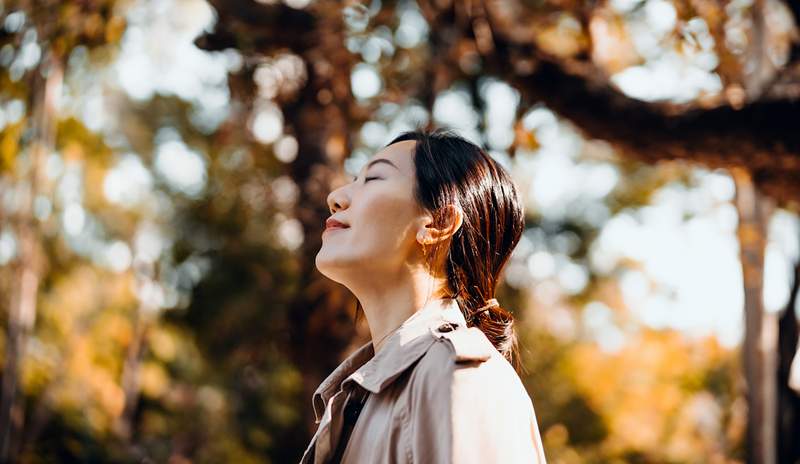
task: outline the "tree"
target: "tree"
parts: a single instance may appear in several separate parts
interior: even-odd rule
[[[114,1],[94,2],[90,4],[54,2],[38,3],[35,9],[28,1],[9,2],[2,42],[10,63],[4,84],[4,93],[22,98],[25,113],[17,126],[6,130],[2,167],[16,183],[12,186],[25,198],[18,210],[4,214],[15,227],[15,234],[19,241],[19,253],[8,292],[7,363],[4,367],[2,398],[0,406],[0,460],[6,461],[19,454],[20,436],[25,416],[23,400],[18,394],[19,366],[24,354],[28,336],[36,319],[37,296],[44,268],[47,264],[34,214],[34,201],[44,190],[42,169],[45,156],[55,147],[59,122],[57,107],[60,96],[65,58],[78,43],[87,46],[102,46],[116,42],[124,29],[124,21],[113,13]],[[82,19],[75,19],[76,15],[85,15]],[[18,146],[22,155],[17,158]]]
[[[771,208],[797,208],[797,144],[792,125],[797,55],[791,2],[757,1],[752,9],[716,1],[550,2],[304,2],[213,1],[217,22],[208,28],[211,11],[204,2],[101,2],[15,3],[2,10],[4,45],[0,49],[0,108],[8,117],[0,135],[0,208],[14,205],[0,214],[0,295],[26,295],[0,301],[9,314],[3,371],[6,418],[15,418],[16,433],[5,433],[9,458],[24,461],[117,461],[283,462],[296,460],[314,428],[309,401],[313,390],[350,349],[366,340],[366,327],[352,321],[353,300],[313,268],[329,190],[345,180],[341,172],[379,148],[383,137],[414,126],[442,124],[445,99],[467,102],[457,110],[476,115],[465,132],[500,160],[523,168],[556,133],[561,139],[583,140],[562,154],[569,162],[616,179],[601,196],[551,209],[530,205],[523,242],[498,296],[518,312],[518,331],[532,349],[523,355],[531,371],[522,379],[533,390],[549,454],[567,462],[631,460],[736,459],[742,455],[743,403],[735,388],[736,358],[710,340],[688,343],[672,331],[645,330],[630,339],[636,345],[608,354],[590,339],[572,338],[552,323],[558,317],[573,322],[594,309],[622,323],[631,318],[621,294],[621,274],[641,264],[623,260],[606,273],[594,269],[590,253],[607,220],[649,205],[661,187],[694,182],[689,169],[663,160],[686,159],[698,166],[735,168],[749,324],[747,347],[769,340],[768,327],[779,327],[779,348],[758,355],[775,363],[777,376],[747,352],[749,378],[754,417],[769,417],[769,401],[781,401],[774,427],[751,428],[753,459],[768,461],[776,439],[781,462],[796,455],[797,395],[785,384],[798,341],[795,314],[786,310],[778,323],[761,314],[759,305],[766,219]],[[661,55],[702,64],[719,77],[719,90],[707,87],[686,98],[647,98],[622,84],[625,71],[646,72]],[[552,300],[552,281],[532,282],[526,271],[535,252],[572,268],[583,280]],[[46,105],[47,79],[85,109],[102,88],[102,112]],[[647,53],[636,44],[637,23],[652,16],[662,21],[657,46]],[[499,125],[492,113],[499,101],[489,90],[500,88],[512,116]],[[663,414],[647,416],[640,403],[652,395]],[[46,73],[48,57],[57,56],[64,74]],[[695,421],[697,408],[714,412],[712,425]],[[646,424],[652,433],[624,434],[629,423]],[[628,369],[636,369],[642,384],[629,384]],[[160,84],[180,74],[178,88]],[[103,113],[102,125],[84,115]],[[609,371],[600,383],[593,368]],[[19,253],[4,266],[8,248]],[[36,288],[15,276],[24,271]],[[21,102],[24,118],[12,118]]]
[[[621,154],[651,163],[661,160],[684,159],[709,167],[742,168],[737,179],[753,178],[755,196],[765,195],[782,206],[798,210],[800,141],[792,123],[797,119],[798,58],[796,20],[800,11],[795,3],[763,0],[741,8],[714,1],[634,2],[623,12],[605,2],[418,2],[431,32],[424,51],[401,51],[376,63],[386,78],[382,98],[394,102],[413,95],[430,111],[434,96],[457,80],[465,81],[475,95],[479,76],[494,75],[511,84],[522,96],[521,110],[542,102],[575,125],[588,137],[609,141]],[[327,58],[338,55],[312,53],[342,39],[341,35],[325,35],[333,42],[321,42],[314,33],[304,36],[309,41],[295,41],[289,31],[330,20],[331,11],[317,3],[298,11],[283,5],[262,5],[213,2],[220,13],[220,26],[200,43],[213,50],[247,43],[248,53],[266,54],[280,46],[306,58],[310,70],[350,70],[354,62],[344,56],[332,69]],[[626,94],[615,79],[621,71],[652,59],[639,51],[626,23],[651,5],[659,2],[660,11],[673,19],[660,44],[665,50],[676,49],[679,56],[690,58],[702,52],[716,60],[712,67],[720,79],[719,89],[702,91],[688,99],[652,98],[644,100]],[[750,426],[766,421],[759,429],[768,435],[758,440],[755,428],[751,434],[751,461],[774,462],[773,451],[770,378],[774,376],[769,367],[763,373],[747,369],[751,392],[764,392],[766,404],[752,398]],[[741,232],[748,305],[747,350],[753,351],[761,333],[756,277],[762,276],[758,240],[751,243],[748,225]],[[329,74],[337,79],[325,80],[310,72],[307,86],[311,100],[298,99],[291,112],[305,101],[316,112],[320,97],[355,122],[364,117],[345,101],[324,97],[346,95],[348,72]],[[389,4],[373,12],[358,2],[345,9],[345,23],[355,23],[350,39],[356,44],[369,21],[374,31],[394,24],[389,12],[400,5]],[[305,135],[309,121],[292,119],[291,130]],[[307,230],[323,218],[319,216],[304,222]],[[298,137],[301,144],[323,139]],[[740,209],[745,224],[750,216]],[[753,224],[764,224],[764,215]],[[332,136],[327,142],[340,146]],[[730,40],[732,33],[742,40]]]

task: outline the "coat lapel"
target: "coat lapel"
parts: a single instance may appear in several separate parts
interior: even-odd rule
[[[379,393],[389,385],[424,354],[437,341],[430,329],[446,322],[467,326],[456,299],[445,299],[432,299],[410,317],[392,334],[388,336],[382,349],[375,355],[371,341],[358,348],[343,361],[317,388],[312,399],[316,422],[320,425],[300,462],[309,462],[313,450],[315,464],[321,463],[333,450],[342,425],[342,411],[346,398],[356,384],[373,394]]]
[[[420,357],[435,341],[435,337],[430,336],[430,328],[436,327],[445,322],[466,326],[466,322],[461,312],[456,299],[432,299],[410,317],[392,334],[388,337],[382,349],[375,355],[371,341],[358,348],[343,361],[319,386],[314,393],[312,403],[317,424],[319,423],[330,399],[341,387],[351,382],[355,382],[372,393],[379,393]]]

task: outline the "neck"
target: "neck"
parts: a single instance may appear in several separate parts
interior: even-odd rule
[[[385,286],[371,285],[355,290],[351,289],[361,304],[368,324],[376,355],[390,334],[428,302],[432,299],[443,298],[447,295],[440,289],[446,288],[441,280],[434,279],[431,275],[425,272],[413,272],[404,275],[388,278],[376,279],[390,284]]]

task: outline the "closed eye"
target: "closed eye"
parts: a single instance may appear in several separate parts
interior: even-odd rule
[[[379,177],[366,177],[365,180],[365,182],[375,179],[379,179]],[[353,177],[352,182],[355,182],[359,179],[357,177]]]

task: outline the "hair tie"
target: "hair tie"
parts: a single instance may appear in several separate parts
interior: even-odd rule
[[[474,312],[473,313],[471,317],[475,317],[476,316],[480,313],[489,309],[493,307],[498,307],[499,305],[498,301],[494,298],[491,299],[487,300],[486,301],[486,305],[485,305],[478,309]]]

